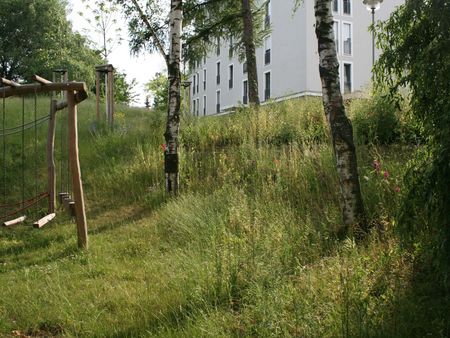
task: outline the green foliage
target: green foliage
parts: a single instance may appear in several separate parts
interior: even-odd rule
[[[243,38],[242,0],[201,1],[195,0],[186,0],[184,6],[185,12],[185,23],[184,38],[186,42],[184,46],[184,56],[191,64],[202,59],[208,53],[214,51],[217,46],[217,39],[220,38],[222,45],[229,45],[231,51],[237,55],[241,61],[245,59],[245,48]],[[254,42],[257,47],[262,45],[265,39],[270,33],[270,27],[265,27],[264,21],[265,17],[265,7],[266,1],[263,2],[251,1],[253,16],[253,20]]]
[[[129,104],[133,102],[137,99],[137,95],[134,91],[137,84],[136,78],[129,83],[126,79],[126,73],[117,71],[114,74],[114,96],[115,102],[120,103]]]
[[[122,39],[121,34],[122,28],[117,26],[117,20],[118,8],[113,0],[96,0],[93,2],[85,0],[81,0],[86,9],[86,13],[81,12],[77,13],[82,17],[84,17],[86,21],[97,35],[97,40],[96,45],[101,51],[101,55],[107,64],[109,55],[117,45],[121,43]],[[92,34],[92,30],[88,32]]]
[[[393,13],[388,21],[378,27],[378,44],[384,51],[377,65],[377,79],[381,86],[388,86],[393,97],[400,99],[398,92],[403,87],[407,87],[410,91],[411,114],[421,131],[424,142],[417,152],[415,157],[409,164],[408,174],[406,179],[408,190],[405,196],[401,222],[404,238],[409,237],[412,245],[416,246],[418,256],[423,258],[446,277],[441,282],[444,286],[447,279],[447,290],[450,267],[450,194],[450,140],[450,77],[450,41],[448,37],[450,8],[448,1],[442,0],[414,1],[409,0]]]
[[[94,66],[99,63],[101,59],[97,53],[88,48],[86,39],[80,35],[72,32],[70,25],[66,18],[66,2],[59,0],[41,0],[33,1],[8,0],[0,2],[0,21],[2,36],[0,43],[0,76],[12,79],[24,79],[29,80],[34,73],[51,79],[52,68],[68,68],[71,79],[85,81],[91,86],[94,82]]]
[[[149,91],[153,99],[153,108],[154,108],[160,111],[166,111],[168,106],[168,95],[169,87],[168,89],[169,84],[168,79],[166,74],[160,73],[156,73],[153,79],[149,81],[146,85],[147,90]]]
[[[378,144],[390,144],[399,141],[400,135],[401,134],[400,127],[399,113],[394,103],[382,95],[375,95],[371,100],[358,100],[350,105],[349,113],[354,129],[355,135],[357,135],[356,143],[367,144],[371,143]]]

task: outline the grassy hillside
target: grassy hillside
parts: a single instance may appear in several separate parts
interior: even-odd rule
[[[162,113],[120,107],[115,132],[108,132],[102,125],[93,130],[94,102],[81,103],[79,111],[80,153],[88,216],[90,240],[90,252],[77,251],[75,227],[62,212],[50,226],[38,231],[25,226],[0,230],[0,283],[2,290],[0,301],[0,336],[137,337],[338,337],[443,337],[449,334],[449,297],[436,289],[426,271],[415,266],[414,253],[403,248],[396,230],[395,218],[402,195],[401,178],[413,150],[403,142],[410,138],[402,121],[393,120],[390,135],[383,146],[368,145],[366,135],[383,137],[368,102],[353,102],[350,107],[360,143],[358,151],[362,188],[370,220],[375,229],[367,242],[359,246],[349,239],[338,239],[341,222],[334,162],[320,101],[310,99],[266,106],[259,114],[244,110],[230,116],[183,119],[182,124],[181,176],[182,192],[176,199],[165,195],[162,167],[164,117]],[[374,170],[373,160],[380,161],[381,171]],[[367,109],[367,119],[357,113]],[[11,109],[19,103],[7,102]]]

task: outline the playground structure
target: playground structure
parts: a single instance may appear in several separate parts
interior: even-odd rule
[[[62,82],[52,82],[36,75],[32,78],[36,84],[19,84],[9,80],[1,78],[0,97],[3,101],[2,137],[3,141],[4,185],[4,197],[6,202],[6,188],[9,183],[6,179],[6,136],[21,132],[22,174],[22,198],[21,202],[0,205],[0,210],[13,210],[5,214],[1,215],[4,226],[12,226],[26,221],[26,215],[20,215],[42,200],[48,199],[48,208],[47,215],[34,222],[34,227],[40,228],[52,220],[56,215],[57,188],[55,154],[56,121],[57,113],[67,108],[67,120],[61,119],[61,131],[67,121],[67,148],[63,143],[63,137],[61,137],[61,154],[66,147],[68,153],[67,160],[67,181],[71,175],[71,183],[73,191],[73,200],[71,199],[67,183],[67,191],[62,191],[63,184],[59,193],[59,201],[75,219],[77,227],[78,247],[87,249],[88,245],[87,225],[81,176],[78,145],[77,112],[77,105],[87,98],[87,89],[84,82],[67,82],[67,72],[57,69],[54,73],[55,80],[55,73],[60,73]],[[25,160],[24,151],[25,147],[24,140],[25,129],[33,125],[35,129],[35,160],[39,156],[37,152],[37,125],[49,120],[47,133],[46,152],[47,191],[40,193],[36,190],[35,197],[25,200],[25,174],[24,170]],[[22,126],[6,129],[5,124],[6,115],[5,102],[8,97],[22,97]],[[36,113],[37,95],[41,93],[52,93],[50,109],[50,114],[38,119]],[[34,95],[34,122],[25,124],[25,95]],[[64,93],[61,100],[56,100],[55,91]],[[35,161],[36,183],[38,178],[37,166]],[[63,168],[61,164],[61,177],[63,173]],[[8,219],[13,216],[17,218]]]
[[[100,105],[101,79],[102,74],[104,78],[105,98],[105,106],[106,118],[109,126],[113,129],[114,123],[114,67],[110,64],[103,65],[95,67],[96,73],[96,113],[97,121],[101,122]]]

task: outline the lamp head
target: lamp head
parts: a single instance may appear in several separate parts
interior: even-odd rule
[[[368,11],[377,11],[379,8],[380,10],[381,2],[382,4],[383,0],[363,0],[364,5],[365,4]]]

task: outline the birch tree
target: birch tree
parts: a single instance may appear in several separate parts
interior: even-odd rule
[[[334,35],[333,30],[333,20],[330,0],[315,0],[316,34],[318,40],[319,64],[319,68],[322,85],[322,96],[324,109],[331,132],[334,154],[336,159],[340,188],[340,201],[344,224],[348,230],[357,238],[363,238],[368,229],[359,181],[357,165],[357,160],[353,136],[353,130],[350,120],[347,118],[340,89],[339,72],[339,64],[337,59]]]
[[[137,0],[125,1],[127,0],[118,0],[118,3],[122,5],[129,21],[129,26],[131,37],[131,46],[133,51],[138,52],[144,50],[151,51],[155,50],[162,55],[166,62],[169,85],[167,118],[166,129],[164,135],[166,144],[165,148],[164,159],[166,190],[170,193],[177,194],[179,187],[179,156],[178,152],[179,140],[181,95],[181,77],[180,66],[181,60],[182,38],[183,0],[170,0],[170,5],[168,17],[168,22],[164,16],[164,11],[165,1],[148,1],[145,7],[140,4]]]
[[[270,26],[265,26],[264,19],[264,13],[266,1],[260,2],[256,2],[253,0],[211,0],[208,1],[186,0],[186,19],[190,22],[192,29],[186,32],[186,45],[185,54],[187,59],[193,61],[199,60],[211,50],[207,48],[216,47],[218,37],[219,39],[232,41],[230,48],[234,51],[236,51],[240,61],[246,60],[248,77],[249,101],[251,105],[258,106],[260,102],[258,84],[258,77],[256,55],[256,47],[260,47],[270,31]]]

